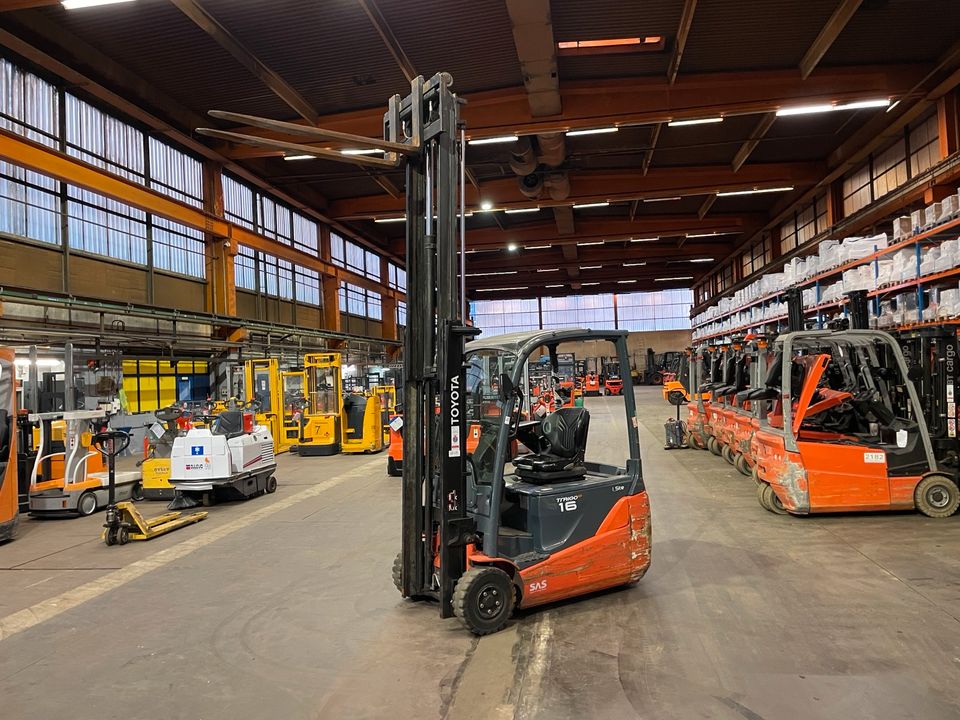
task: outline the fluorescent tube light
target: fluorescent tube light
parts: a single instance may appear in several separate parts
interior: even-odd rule
[[[847,110],[871,108],[885,108],[891,106],[891,101],[888,99],[877,99],[873,100],[856,101],[835,106],[837,110]]]
[[[619,284],[626,284],[635,283],[638,281],[634,279],[631,280],[621,280],[616,282]]]
[[[505,291],[524,290],[528,289],[528,286],[520,286],[516,287],[508,287],[492,288],[478,289],[477,292],[498,292]]]
[[[363,149],[344,149],[340,151],[342,155],[353,156],[372,155],[385,153],[382,149],[374,148],[365,148]]]
[[[637,243],[654,242],[659,240],[659,237],[654,237],[650,238],[632,238],[628,241],[632,243]]]
[[[507,135],[505,136],[499,136],[484,138],[472,139],[468,140],[468,144],[473,145],[481,145],[514,142],[519,139],[517,135]]]
[[[480,204],[480,211],[491,211],[493,208],[493,203],[488,200],[483,200]]]
[[[604,266],[600,265],[595,265],[597,266],[580,266],[580,270],[587,270],[600,269]]]
[[[590,246],[603,245],[605,241],[589,241],[587,242],[578,242],[577,245],[580,246]]]
[[[560,270],[560,268],[540,268],[536,270],[537,273],[556,272]]]
[[[552,247],[551,243],[546,245],[529,246],[525,249],[530,250],[535,250],[548,249]]]
[[[675,196],[673,197],[649,198],[642,199],[644,203],[662,202],[673,201],[678,201],[683,198],[679,196]]]
[[[770,193],[781,192],[785,192],[794,190],[794,186],[785,186],[783,187],[767,188],[733,191],[720,192],[716,193],[717,197],[725,197],[746,195]]]
[[[511,275],[519,273],[518,271],[497,271],[493,272],[467,273],[467,277],[497,276],[504,275]]]
[[[582,285],[580,286],[595,286],[601,284],[598,282],[585,282],[580,284]]]
[[[648,262],[638,262],[634,263],[623,263],[623,267],[635,267],[646,266]]]
[[[654,279],[654,282],[662,282],[673,281],[690,280],[694,278],[691,276],[675,276],[677,277],[672,277],[658,278]]]
[[[687,233],[685,238],[695,238],[714,237],[724,235],[734,234],[738,234],[737,232],[729,231],[720,232],[716,231],[714,232],[693,234]]]
[[[574,204],[572,209],[580,209],[598,207],[605,207],[611,204],[608,202],[596,202],[594,203],[590,203]]]
[[[568,137],[613,133],[618,132],[619,128],[617,127],[607,127],[603,128],[586,129],[576,130],[569,130],[565,133]]]
[[[296,155],[285,155],[283,160],[289,161],[304,160],[311,159],[315,159],[317,156],[306,154],[298,154]]]
[[[518,246],[516,243],[510,242],[512,243],[508,243],[506,247],[507,251],[512,252],[518,250]]]
[[[685,120],[676,120],[668,123],[668,127],[673,127],[695,125],[719,123],[724,121],[722,117],[714,117],[712,118],[705,118]]]
[[[549,284],[544,286],[547,288],[561,288],[565,286],[562,284]]]
[[[61,4],[64,9],[69,10],[80,9],[99,6],[129,2],[133,0],[62,0]]]
[[[697,258],[695,259],[689,259],[688,262],[695,263],[704,263],[713,262],[715,258]]]
[[[537,212],[541,209],[538,206],[533,208],[526,208],[508,209],[504,210],[505,214],[516,214]]]
[[[406,220],[405,215],[404,217],[386,218],[379,218],[375,219],[375,223],[386,223],[405,222]]]
[[[815,105],[801,106],[777,109],[776,114],[777,117],[782,117],[799,115],[825,113],[826,112],[831,112],[836,108],[831,104],[819,104]]]

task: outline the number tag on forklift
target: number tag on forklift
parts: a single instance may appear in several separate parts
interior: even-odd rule
[[[864,452],[864,463],[869,464],[883,464],[885,461],[885,454],[882,452]]]
[[[404,422],[402,416],[395,416],[390,422],[389,424],[392,430],[398,433],[403,426]]]

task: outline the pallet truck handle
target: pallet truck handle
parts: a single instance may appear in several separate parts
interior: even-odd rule
[[[91,442],[95,449],[107,458],[114,458],[122,453],[129,445],[131,441],[131,435],[121,430],[106,430],[92,435]],[[119,448],[116,442],[113,442],[111,451],[107,450],[107,442],[120,440]]]

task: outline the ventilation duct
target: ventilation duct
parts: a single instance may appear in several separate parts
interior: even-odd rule
[[[569,178],[566,172],[552,172],[546,174],[543,178],[542,184],[549,194],[550,198],[559,201],[569,198],[571,187]]]
[[[541,197],[544,187],[544,179],[542,175],[538,173],[531,173],[517,179],[519,186],[522,193],[529,199],[537,199]]]
[[[519,176],[523,177],[532,173],[536,170],[538,162],[530,136],[525,136],[520,138],[515,144],[511,152],[510,165],[513,172]]]

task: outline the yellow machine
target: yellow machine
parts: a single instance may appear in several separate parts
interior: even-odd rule
[[[306,403],[302,410],[299,426],[299,438],[297,452],[302,456],[334,455],[341,451],[341,410],[342,402],[341,379],[341,359],[338,353],[310,353],[304,357],[305,395]]]
[[[384,441],[385,446],[390,444],[390,419],[395,413],[397,391],[395,385],[375,385],[371,387],[371,394],[378,396],[380,399]]]
[[[380,397],[375,394],[367,395],[360,392],[351,392],[344,397],[341,415],[342,431],[341,451],[345,453],[372,453],[381,451],[389,442],[384,440],[382,404]]]
[[[307,405],[306,393],[306,370],[296,370],[294,371],[281,371],[280,376],[283,389],[283,440],[290,450],[299,445],[303,415]]]
[[[152,500],[171,500],[175,494],[174,488],[169,481],[171,472],[171,463],[170,458],[173,442],[182,432],[178,423],[184,412],[176,405],[154,411],[158,422],[147,430],[148,446],[145,457],[140,463],[142,489],[144,498]]]
[[[277,359],[273,358],[249,359],[245,364],[245,385],[248,401],[255,401],[257,405],[256,418],[257,423],[266,426],[270,431],[274,440],[274,454],[286,452],[299,443],[299,428],[287,427],[285,416],[284,387],[284,373],[280,372]]]

